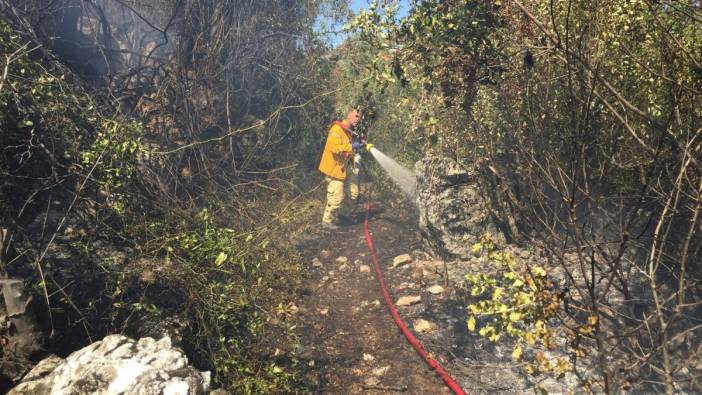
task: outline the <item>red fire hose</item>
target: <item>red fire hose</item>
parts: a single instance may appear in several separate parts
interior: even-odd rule
[[[369,190],[364,223],[365,236],[367,243],[375,269],[376,275],[379,282],[383,297],[395,323],[412,346],[424,360],[430,368],[434,370],[454,393],[458,395],[464,395],[465,393],[460,386],[438,362],[429,356],[418,339],[414,336],[400,316],[396,308],[393,303],[385,284],[384,277],[377,259],[376,252],[373,243],[372,237],[369,230],[370,194]]]

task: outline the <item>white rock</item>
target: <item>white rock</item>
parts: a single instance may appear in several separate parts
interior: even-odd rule
[[[408,306],[417,303],[421,301],[421,296],[417,295],[418,296],[404,296],[399,298],[396,303],[397,306]]]
[[[106,395],[127,393],[199,394],[208,392],[210,384],[210,372],[200,372],[188,365],[187,359],[181,350],[172,348],[170,338],[165,337],[157,341],[151,338],[142,338],[138,342],[120,335],[111,335],[71,354],[64,360],[51,357],[41,362],[15,387],[9,393],[15,395],[41,393],[98,393]]]
[[[323,309],[319,309],[318,311],[320,315],[327,315],[329,311],[329,309],[327,308],[321,308]]]
[[[423,269],[422,272],[422,277],[430,279],[438,277],[438,275],[435,271],[431,271]]]
[[[361,265],[359,268],[359,272],[364,273],[369,273],[371,271],[369,266],[367,265]]]
[[[319,259],[315,257],[312,261],[312,266],[315,267],[322,267],[323,265],[321,261]]]
[[[371,372],[372,375],[378,377],[376,376],[381,376],[385,374],[390,368],[390,366],[388,364],[387,366],[383,366],[375,369]]]
[[[321,250],[319,256],[323,259],[325,259],[329,257],[330,256],[330,252],[326,250]]]
[[[375,360],[374,356],[370,354],[367,353],[363,353],[363,360],[369,362],[367,361],[371,361]]]
[[[345,256],[340,256],[334,260],[338,263],[343,264],[348,262],[348,258]]]
[[[396,256],[393,260],[392,267],[396,267],[412,262],[412,257],[408,254],[401,254],[403,255]]]
[[[422,319],[418,319],[413,322],[413,327],[416,332],[424,333],[431,332],[435,331],[437,328],[436,324],[433,323],[429,321]]]
[[[438,285],[434,285],[429,287],[428,286],[427,291],[430,293],[436,295],[443,293],[444,289],[442,286]]]
[[[288,305],[288,311],[289,313],[294,315],[295,314],[299,311],[299,309],[294,303],[290,302]]]

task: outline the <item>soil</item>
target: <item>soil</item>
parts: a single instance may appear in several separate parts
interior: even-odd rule
[[[409,344],[396,326],[382,298],[364,235],[363,220],[366,210],[360,209],[356,216],[339,230],[329,231],[320,230],[298,241],[298,248],[306,260],[306,273],[297,303],[297,334],[300,343],[296,354],[306,366],[303,380],[314,393],[367,394],[451,394],[443,382],[425,363]],[[391,267],[393,257],[410,252],[419,246],[420,239],[416,226],[418,213],[411,207],[384,211],[382,207],[374,207],[371,212],[370,226],[379,261],[384,272],[391,297],[396,301],[398,297],[410,294],[421,295],[423,300],[433,298],[411,280],[409,271]],[[446,351],[423,344],[429,353],[445,366],[451,357]],[[411,328],[417,312],[416,306],[398,308],[402,317]],[[341,256],[349,260],[344,264],[336,260]],[[319,259],[317,266],[313,265],[314,258]],[[364,264],[371,271],[362,271]]]

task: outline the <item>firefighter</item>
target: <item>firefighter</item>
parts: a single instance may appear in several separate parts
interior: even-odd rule
[[[330,128],[320,163],[319,170],[326,175],[327,187],[326,204],[321,224],[330,229],[337,229],[343,204],[347,209],[353,207],[359,194],[359,175],[355,160],[355,155],[362,150],[370,150],[373,146],[355,138],[353,129],[361,119],[361,112],[356,108],[351,108],[347,113],[344,120],[333,122]],[[344,202],[345,189],[347,189],[348,200]]]

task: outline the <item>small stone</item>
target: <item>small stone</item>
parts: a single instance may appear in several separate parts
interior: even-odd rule
[[[326,250],[321,250],[319,256],[323,259],[325,259],[329,257],[330,256],[330,252]]]
[[[367,265],[361,265],[359,268],[359,272],[364,273],[370,273],[370,267]]]
[[[368,386],[375,386],[379,384],[380,382],[380,380],[376,377],[369,377],[364,380],[364,384]]]
[[[309,368],[310,367],[314,367],[315,366],[315,362],[314,360],[310,360],[308,363]]]
[[[329,311],[329,309],[327,308],[321,308],[323,309],[319,309],[318,312],[321,315],[327,315]]]
[[[115,264],[120,265],[124,265],[127,261],[127,254],[123,251],[117,251],[113,253],[113,260]]]
[[[141,281],[147,284],[151,284],[155,283],[155,276],[153,271],[149,270],[142,272],[140,278]]]
[[[408,254],[401,254],[403,255],[396,256],[393,260],[392,267],[396,267],[412,262],[412,257]]]
[[[276,357],[283,355],[283,351],[281,349],[277,348],[276,347],[273,353],[273,356]]]
[[[433,323],[429,321],[422,319],[418,319],[413,322],[413,327],[416,332],[425,333],[432,332],[436,330],[437,328],[436,324]]]
[[[315,257],[312,261],[312,266],[315,267],[322,267],[323,265],[321,261],[317,258]]]
[[[344,272],[348,270],[348,266],[347,264],[343,264],[339,267],[339,271]]]
[[[323,282],[325,282],[329,280],[329,276],[323,276],[322,279]]]
[[[442,286],[438,285],[434,285],[427,288],[427,291],[432,294],[437,295],[443,293],[444,289]]]
[[[398,299],[396,303],[397,306],[408,306],[417,303],[421,301],[421,296],[403,296]]]
[[[376,359],[370,354],[364,353],[363,354],[363,360],[369,362],[367,361],[372,361]]]
[[[348,262],[348,258],[345,256],[340,256],[334,260],[338,263],[343,264]]]
[[[372,375],[378,377],[376,376],[381,376],[385,374],[390,368],[390,366],[388,365],[386,366],[381,367],[374,369],[371,373]]]
[[[294,315],[295,314],[299,311],[299,309],[294,303],[290,302],[288,306],[288,311],[289,313]]]
[[[520,258],[525,259],[526,259],[530,258],[531,254],[531,252],[527,250],[522,250],[520,253]]]

